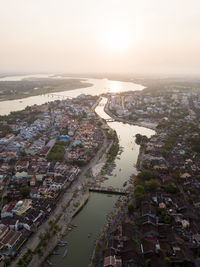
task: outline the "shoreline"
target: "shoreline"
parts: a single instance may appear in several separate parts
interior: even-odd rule
[[[14,97],[6,97],[0,98],[0,103],[3,102],[7,101],[11,101],[15,100],[24,101],[22,100],[30,97],[41,96],[45,95],[46,96],[51,95],[57,93],[68,91],[80,89],[85,88],[92,87],[93,85],[93,84],[89,82],[85,83],[83,83],[81,79],[75,79],[78,80],[80,82],[80,86],[75,86],[75,88],[67,88],[59,89],[58,87],[56,91],[56,89],[48,92],[40,92],[42,91],[32,89],[27,95],[18,96]],[[34,94],[32,93],[31,95],[31,92],[35,92]],[[1,80],[0,82],[1,84]]]
[[[120,118],[116,116],[110,111],[108,107],[109,103],[109,99],[107,95],[108,100],[104,108],[104,110],[110,117],[116,121],[123,122],[121,123],[126,123],[128,124],[137,126],[142,127],[148,128],[152,130],[156,131],[156,127],[154,126],[150,126],[147,122],[143,121],[145,122],[134,122],[121,118]]]

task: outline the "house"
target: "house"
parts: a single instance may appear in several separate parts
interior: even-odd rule
[[[122,265],[122,261],[120,257],[115,255],[115,250],[112,248],[111,248],[107,250],[105,254],[103,266],[106,267],[121,267]]]
[[[22,235],[21,233],[13,231],[14,230],[10,230],[0,241],[0,242],[2,245],[2,247],[7,247],[9,249],[13,248],[17,242],[18,242]]]
[[[3,237],[9,230],[8,226],[4,225],[5,224],[0,224],[0,241]]]
[[[9,217],[13,217],[13,208],[15,207],[16,203],[16,201],[12,201],[14,202],[10,202],[4,206],[1,212],[1,218]]]
[[[26,200],[22,200],[18,201],[13,209],[13,213],[15,213],[15,214],[20,216],[25,213],[25,212],[31,208],[32,204],[32,200],[28,199],[24,199]]]
[[[59,140],[65,142],[66,142],[70,141],[70,137],[66,135],[63,135],[59,137]]]
[[[35,176],[34,178],[33,176],[30,180],[30,186],[35,186],[36,182]]]

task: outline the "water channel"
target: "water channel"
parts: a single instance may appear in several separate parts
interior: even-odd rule
[[[82,210],[77,214],[73,221],[73,223],[77,225],[64,239],[68,244],[68,254],[63,258],[63,254],[66,248],[62,247],[59,247],[54,251],[60,255],[50,255],[50,261],[57,267],[87,267],[90,262],[90,258],[92,254],[94,243],[106,220],[106,214],[111,212],[118,197],[119,196],[97,193],[91,193],[89,200]],[[111,186],[118,188],[122,188],[125,181],[127,181],[131,175],[137,173],[136,164],[139,152],[139,147],[135,142],[135,135],[139,133],[148,137],[152,136],[155,132],[147,128],[132,125],[116,121],[114,122],[108,122],[109,127],[116,131],[119,139],[119,144],[122,149],[122,153],[115,158],[115,167],[110,175],[106,175],[108,179],[104,181],[103,186]],[[82,93],[87,94],[95,95],[108,92],[116,92],[142,90],[143,86],[130,83],[114,81],[110,81],[106,79],[89,79],[85,81],[95,84],[91,87],[73,90],[58,93],[62,96],[76,97]],[[57,96],[50,98],[46,95],[26,98],[21,101],[17,100],[7,101],[0,102],[0,115],[7,114],[13,111],[24,109],[27,105],[42,104],[49,101],[53,101],[60,98]],[[96,113],[103,118],[106,119],[110,118],[104,111],[104,107],[108,99],[104,98],[96,108]],[[45,262],[43,266],[48,266]],[[91,237],[87,237],[89,233]]]
[[[78,226],[63,239],[68,242],[68,252],[65,258],[63,255],[65,248],[59,248],[55,251],[60,255],[51,255],[50,260],[54,266],[61,267],[67,266],[84,267],[88,266],[93,249],[95,240],[102,228],[106,220],[106,214],[112,211],[114,204],[118,197],[115,195],[111,195],[95,193],[91,193],[90,198],[87,204],[75,218],[72,222]],[[139,133],[148,137],[152,136],[155,132],[149,129],[114,121],[116,122],[108,122],[108,124],[112,129],[116,130],[119,140],[119,145],[123,148],[123,152],[116,158],[115,162],[116,166],[110,175],[106,175],[108,179],[101,185],[106,186],[111,186],[118,188],[122,188],[125,181],[127,181],[131,175],[137,173],[136,164],[139,152],[139,147],[135,142],[135,135]],[[110,118],[104,111],[104,106],[106,103],[107,99],[103,98],[99,105],[97,106],[96,111],[98,115],[105,119]],[[92,234],[90,238],[88,238],[88,234]]]

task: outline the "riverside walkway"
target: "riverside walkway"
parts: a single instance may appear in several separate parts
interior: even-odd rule
[[[130,193],[130,191],[126,189],[121,189],[110,187],[103,187],[98,186],[94,187],[90,187],[89,190],[90,191],[92,192],[107,193],[121,195],[126,195]]]

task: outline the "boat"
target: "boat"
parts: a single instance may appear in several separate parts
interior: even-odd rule
[[[125,181],[123,185],[124,188],[127,184],[127,181]]]
[[[60,240],[58,243],[61,244],[65,244],[66,246],[67,242],[67,241]]]
[[[66,244],[60,243],[59,243],[56,245],[62,247],[66,246]]]
[[[51,266],[53,265],[52,262],[51,262],[48,260],[46,260],[47,264]]]
[[[71,224],[72,227],[77,227],[77,225],[75,224]]]
[[[67,255],[68,249],[66,248],[63,254],[63,258],[64,257]]]

